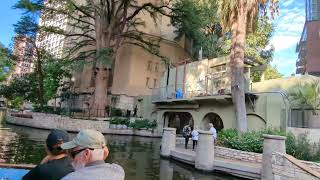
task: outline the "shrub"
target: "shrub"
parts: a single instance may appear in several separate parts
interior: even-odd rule
[[[115,118],[111,118],[110,123],[111,124],[118,124],[130,126],[129,125],[130,122],[129,119],[125,118],[113,117]]]
[[[136,120],[128,125],[130,126],[128,127],[131,127],[135,129],[140,129],[145,128],[150,129],[154,129],[157,127],[157,123],[156,120],[151,121],[147,119],[144,119],[140,120]]]
[[[122,110],[118,108],[111,108],[110,116],[113,117],[118,116],[116,117],[121,117],[123,114]],[[107,108],[108,110],[109,113],[109,108]]]
[[[262,153],[263,149],[263,139],[262,134],[281,135],[287,137],[286,142],[286,149],[287,153],[293,156],[298,159],[309,161],[320,161],[320,144],[312,144],[307,138],[306,134],[301,135],[297,138],[291,133],[287,133],[279,130],[271,129],[260,131],[255,132],[255,131],[243,133],[241,135],[238,131],[234,129],[229,129],[227,130],[222,130],[218,135],[218,144],[225,147],[239,150],[251,152]]]
[[[22,98],[18,96],[19,97],[17,97],[10,101],[10,108],[19,109],[20,109],[23,103],[23,99]]]

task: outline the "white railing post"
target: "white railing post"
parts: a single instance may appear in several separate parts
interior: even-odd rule
[[[263,147],[263,157],[261,173],[261,179],[266,180],[273,180],[274,178],[274,176],[272,170],[272,153],[275,152],[281,153],[284,154],[286,153],[286,148],[285,143],[286,137],[282,136],[270,135],[264,134],[263,136],[264,140]]]
[[[214,168],[214,140],[212,135],[213,134],[208,131],[205,131],[199,130],[199,138],[196,151],[195,164],[195,168],[200,170],[207,171],[212,171]]]
[[[160,155],[164,157],[170,157],[171,153],[171,150],[174,150],[176,145],[176,128],[163,128],[163,134],[161,144],[161,148]]]

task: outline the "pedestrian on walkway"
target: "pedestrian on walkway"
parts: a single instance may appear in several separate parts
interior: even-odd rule
[[[210,129],[209,130],[211,134],[212,132],[213,139],[214,144],[215,143],[217,138],[217,134],[216,130],[213,125],[214,124],[210,123],[209,124]]]
[[[185,139],[185,149],[187,149],[188,142],[191,135],[191,128],[189,124],[188,124],[184,126],[183,131],[183,136]]]
[[[192,134],[193,148],[193,152],[195,148],[195,146],[197,146],[198,139],[199,133],[197,130],[199,128],[197,127],[192,131],[191,136]]]

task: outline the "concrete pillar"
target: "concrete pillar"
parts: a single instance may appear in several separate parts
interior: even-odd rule
[[[272,154],[273,152],[277,152],[285,154],[286,152],[286,148],[285,143],[286,137],[282,136],[270,135],[264,134],[263,136],[264,140],[263,147],[263,157],[261,173],[261,179],[266,180],[273,180],[274,178],[272,171]]]
[[[172,180],[173,178],[173,167],[171,165],[169,160],[161,159],[160,160],[160,169],[159,180]]]
[[[198,144],[196,150],[195,164],[195,168],[200,170],[207,171],[212,171],[214,166],[214,142],[212,134],[208,131],[205,131],[199,130],[199,137]]]
[[[170,157],[171,153],[171,150],[175,149],[176,143],[176,128],[163,128],[163,134],[161,144],[161,148],[160,155],[164,157]]]

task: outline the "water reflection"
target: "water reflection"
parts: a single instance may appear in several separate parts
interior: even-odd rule
[[[147,138],[132,136],[128,136],[106,135],[110,154],[106,162],[111,162],[119,164],[123,167],[126,173],[126,179],[131,180],[159,180],[214,180],[237,179],[229,176],[225,176],[208,174],[204,174],[197,171],[192,167],[175,162],[159,158],[160,144],[160,139],[154,138]],[[44,143],[49,131],[10,125],[3,125],[11,130],[0,130],[0,159],[8,163],[27,163],[38,164],[45,155],[44,148]],[[71,138],[76,134],[70,134]]]

